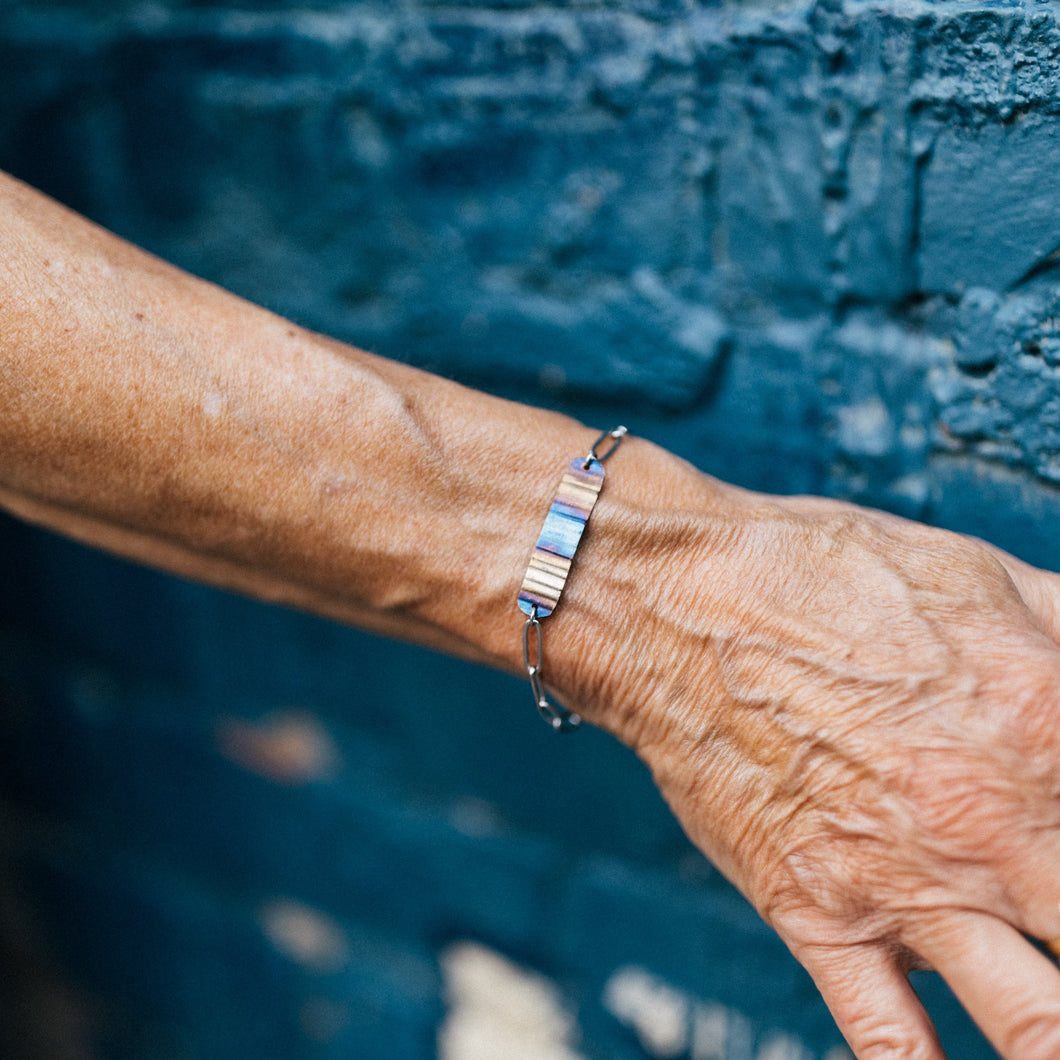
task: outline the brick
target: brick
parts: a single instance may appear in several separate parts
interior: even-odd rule
[[[950,124],[939,130],[923,172],[920,257],[922,286],[931,291],[962,291],[973,286],[1007,291],[1045,263],[1060,243],[1060,195],[1051,176],[1060,162],[1060,132],[1052,115],[1031,112],[1008,123],[976,121]]]

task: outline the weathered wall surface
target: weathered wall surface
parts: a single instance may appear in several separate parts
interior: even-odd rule
[[[1060,568],[1060,184],[1060,24],[1051,5],[975,2],[707,4],[686,0],[355,3],[7,0],[0,4],[0,164],[157,253],[316,328],[506,394],[564,409],[600,425],[619,419],[725,477],[760,489],[833,493],[984,535],[1035,562]],[[504,678],[132,569],[4,523],[5,592],[0,603],[6,942],[18,986],[5,1003],[28,1056],[477,1058],[470,1041],[485,1009],[498,1029],[507,999],[534,997],[535,1056],[789,1060],[830,1056],[839,1039],[804,975],[677,831],[637,763],[598,733],[556,742],[533,716],[525,689]],[[972,1060],[992,1055],[929,979],[923,989],[956,1055]],[[32,1053],[43,1007],[56,1045]]]

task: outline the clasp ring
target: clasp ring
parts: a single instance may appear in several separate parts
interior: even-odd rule
[[[614,453],[628,429],[624,426],[618,426],[610,430],[603,432],[596,440],[590,448],[583,465],[586,470],[593,461],[603,463]],[[606,452],[601,455],[597,454],[597,448],[608,439],[612,439],[612,443],[608,448]]]

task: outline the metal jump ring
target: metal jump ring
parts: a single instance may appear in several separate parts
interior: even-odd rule
[[[603,463],[614,453],[628,429],[624,426],[618,426],[610,430],[603,432],[597,439],[590,448],[583,465],[586,469],[594,461]],[[612,438],[612,443],[604,454],[598,455],[596,449],[605,441]]]

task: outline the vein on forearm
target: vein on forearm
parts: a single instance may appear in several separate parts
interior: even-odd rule
[[[518,563],[510,542],[532,537],[526,514],[540,504],[547,447],[526,462],[536,474],[517,482],[495,473],[517,413],[499,401],[318,337],[151,258],[0,176],[0,205],[14,218],[0,244],[12,265],[0,278],[0,502],[17,514],[134,558],[468,655],[496,661],[482,617],[497,607],[502,593],[514,594]]]

